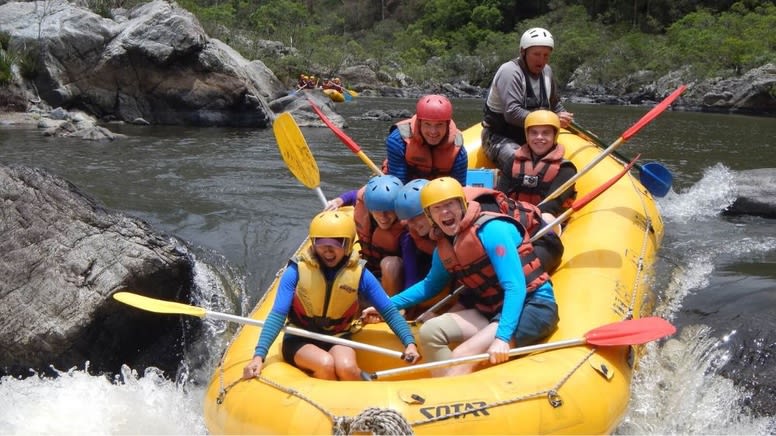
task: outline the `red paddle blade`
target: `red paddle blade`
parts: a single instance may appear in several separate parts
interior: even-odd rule
[[[320,109],[312,100],[308,98],[308,102],[313,110],[319,117],[345,145],[349,148],[355,153],[361,152],[360,146],[351,138],[335,125],[333,123]]]
[[[614,346],[643,344],[655,340],[674,334],[677,330],[673,325],[664,319],[659,317],[648,317],[644,318],[627,320],[605,325],[594,329],[586,333],[584,336],[588,344],[600,346]]]
[[[621,139],[624,141],[628,140],[631,136],[635,135],[638,131],[668,108],[684,91],[686,89],[686,85],[682,85],[651,110],[636,123],[621,135]]]

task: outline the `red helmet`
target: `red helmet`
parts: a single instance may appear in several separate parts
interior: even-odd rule
[[[416,107],[416,115],[419,120],[436,121],[450,121],[452,118],[452,113],[453,111],[451,102],[444,95],[425,95],[418,100]]]

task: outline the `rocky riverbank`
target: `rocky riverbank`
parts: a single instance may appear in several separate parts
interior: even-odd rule
[[[208,36],[194,16],[174,3],[158,0],[128,10],[114,9],[111,18],[105,18],[75,4],[53,3],[42,20],[34,2],[11,2],[0,5],[0,32],[9,34],[9,49],[19,52],[25,47],[40,46],[42,63],[34,79],[23,79],[17,69],[14,83],[7,92],[20,92],[22,96],[0,96],[0,106],[23,112],[39,103],[54,108],[78,109],[102,122],[111,121],[156,124],[182,124],[200,126],[268,127],[277,111],[271,103],[288,95],[287,87],[259,60],[247,60],[222,41]],[[767,64],[739,75],[700,80],[688,71],[676,71],[659,78],[651,71],[643,71],[608,84],[595,83],[589,71],[577,70],[563,92],[568,101],[581,103],[626,104],[648,105],[659,101],[683,83],[689,87],[674,106],[683,110],[721,112],[776,116],[776,65]],[[462,81],[419,86],[402,74],[388,75],[369,65],[352,65],[343,68],[339,76],[363,95],[413,98],[426,93],[442,93],[454,98],[483,98],[487,90]],[[46,22],[39,32],[28,32],[42,21]]]

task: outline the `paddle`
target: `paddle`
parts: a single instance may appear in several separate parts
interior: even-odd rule
[[[620,321],[602,326],[589,331],[581,338],[570,339],[559,341],[516,348],[511,349],[508,354],[512,357],[536,352],[553,350],[581,345],[606,346],[621,346],[642,344],[671,335],[677,331],[675,327],[667,321],[658,317],[648,317],[637,319]],[[362,372],[362,379],[371,380],[424,370],[447,367],[459,364],[483,361],[489,358],[488,352],[474,355],[415,365],[373,372]]]
[[[625,166],[622,170],[609,180],[594,190],[590,192],[583,197],[573,202],[569,209],[565,211],[551,222],[538,231],[531,237],[530,242],[533,242],[548,233],[552,228],[566,220],[572,213],[581,209],[620,179],[633,167],[640,156],[639,154]]]
[[[538,204],[541,205],[557,197],[563,193],[581,177],[626,141],[668,108],[679,96],[686,88],[686,85],[682,85],[653,108],[638,121],[621,135],[617,140],[592,160],[580,171],[550,194]]]
[[[639,171],[640,177],[640,181],[647,189],[651,194],[657,197],[664,197],[671,189],[673,177],[669,170],[665,166],[658,162],[649,162],[643,165],[638,163],[634,165]],[[571,132],[600,147],[605,149],[605,146],[598,136],[580,126],[572,121],[568,127]],[[616,151],[615,150],[612,154],[623,163],[628,162],[628,158]]]
[[[379,175],[384,175],[380,168],[376,166],[370,158],[364,154],[359,145],[351,138],[335,125],[333,123],[320,109],[312,100],[308,98],[308,102],[313,110],[319,117],[347,147],[372,169],[373,172]]]
[[[262,327],[265,321],[235,315],[211,311],[203,308],[170,301],[156,299],[128,292],[118,292],[113,295],[113,298],[125,304],[147,311],[157,313],[187,315],[194,316],[202,319],[207,318],[219,320],[223,320]],[[403,358],[403,353],[401,352],[334,336],[316,333],[290,326],[286,326],[282,329],[291,334],[334,344],[342,345],[357,349],[379,353],[393,357]]]
[[[284,112],[277,117],[273,124],[273,130],[282,158],[291,172],[302,184],[311,189],[314,189],[325,207],[328,204],[326,198],[319,186],[320,184],[320,174],[315,160],[310,150],[302,133],[292,115],[288,112]]]

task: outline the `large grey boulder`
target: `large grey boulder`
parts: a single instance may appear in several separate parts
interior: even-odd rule
[[[173,239],[156,233],[143,221],[106,210],[67,181],[38,169],[19,166],[0,166],[0,321],[0,374],[29,374],[29,370],[46,371],[51,364],[60,370],[83,366],[89,360],[91,370],[115,372],[124,362],[134,367],[150,364],[173,372],[181,358],[180,339],[184,325],[178,317],[147,313],[117,302],[110,297],[118,290],[130,290],[157,298],[188,301],[192,286],[193,262],[185,247]]]
[[[316,113],[312,109],[311,102],[316,105],[331,123],[340,128],[347,128],[347,120],[334,110],[335,103],[320,89],[311,89],[309,90],[298,91],[269,102],[269,107],[276,113],[291,112],[297,124],[301,127],[325,127],[326,125]]]
[[[735,173],[735,184],[737,191],[737,195],[735,201],[723,212],[727,215],[750,215],[768,218],[776,218],[776,168],[762,168],[758,169],[739,171]]]
[[[710,84],[710,88],[703,96],[703,106],[705,110],[739,113],[764,113],[776,116],[776,95],[772,92],[776,86],[776,64],[770,63],[758,68],[753,69],[738,77],[714,80]]]
[[[13,2],[0,5],[0,31],[10,34],[10,48],[20,51],[34,46],[40,50],[41,69],[35,80],[36,87],[42,98],[52,107],[79,108],[104,119],[117,119],[130,122],[139,118],[154,124],[176,124],[265,127],[271,124],[273,116],[266,102],[283,90],[283,85],[262,62],[247,60],[221,41],[209,38],[193,15],[175,4],[157,0],[136,7],[114,20],[102,17],[78,6],[61,1]]]

